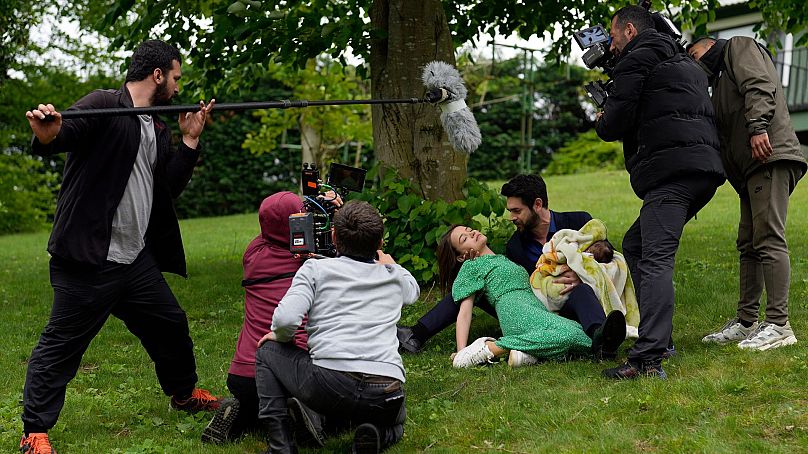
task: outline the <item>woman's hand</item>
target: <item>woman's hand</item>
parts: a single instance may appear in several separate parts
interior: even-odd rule
[[[472,248],[466,251],[461,255],[460,260],[462,262],[466,260],[472,260],[480,255],[478,251],[477,250]]]

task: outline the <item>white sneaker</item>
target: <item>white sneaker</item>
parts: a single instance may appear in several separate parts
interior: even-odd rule
[[[767,322],[763,322],[756,331],[749,336],[746,340],[742,341],[738,344],[739,348],[743,349],[763,351],[789,345],[796,344],[797,340],[790,326],[790,322],[787,322],[783,327]]]
[[[456,354],[453,360],[453,366],[456,368],[465,368],[488,363],[494,359],[494,355],[489,349],[486,344],[487,341],[494,341],[494,338],[486,337],[479,338]]]
[[[539,362],[538,358],[529,354],[519,351],[515,350],[511,350],[509,354],[508,363],[509,367],[518,367],[538,364]]]
[[[749,328],[743,326],[738,318],[733,319],[728,321],[721,329],[714,333],[709,334],[702,339],[702,342],[707,343],[715,343],[722,344],[735,343],[746,340],[752,332],[753,332],[760,326],[756,320]]]

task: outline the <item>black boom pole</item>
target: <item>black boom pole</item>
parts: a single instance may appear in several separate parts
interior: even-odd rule
[[[290,100],[263,102],[217,103],[212,108],[216,111],[238,111],[258,109],[274,109],[303,108],[313,106],[348,105],[389,104],[406,104],[435,103],[446,99],[446,95],[439,90],[431,90],[422,98],[380,99],[354,100],[317,100],[313,101],[303,100],[292,101]],[[196,104],[177,105],[125,108],[114,108],[75,110],[68,110],[61,112],[62,119],[73,119],[82,118],[139,115],[164,114],[176,114],[186,112],[195,112],[200,110],[200,106]]]

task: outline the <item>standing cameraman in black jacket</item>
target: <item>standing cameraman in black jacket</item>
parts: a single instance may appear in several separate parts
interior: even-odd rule
[[[616,11],[611,24],[611,51],[617,58],[612,75],[614,86],[596,125],[597,134],[605,141],[623,140],[625,161],[633,190],[643,201],[639,217],[625,234],[622,246],[636,287],[640,311],[639,338],[629,353],[627,363],[604,371],[604,377],[628,380],[643,375],[667,378],[660,363],[671,338],[674,301],[673,272],[675,255],[684,226],[712,197],[725,178],[718,151],[719,142],[714,123],[714,112],[707,93],[708,80],[698,66],[689,60],[683,48],[668,35],[657,32],[650,11],[638,6],[628,6]]]

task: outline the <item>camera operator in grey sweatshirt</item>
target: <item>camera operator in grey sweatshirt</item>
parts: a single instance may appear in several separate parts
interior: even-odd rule
[[[329,426],[357,426],[353,447],[353,452],[377,452],[397,442],[402,437],[405,412],[403,383],[406,375],[398,349],[396,326],[403,305],[415,302],[419,296],[419,287],[412,275],[380,249],[385,227],[377,210],[365,202],[351,201],[339,210],[334,217],[334,241],[339,257],[308,261],[297,271],[290,288],[275,311],[270,332],[260,340],[256,358],[256,379],[260,401],[259,418],[267,431],[269,451],[273,453],[296,452],[287,409],[287,398],[295,398],[329,420]],[[295,330],[307,313],[308,352],[295,347],[292,341]]]

